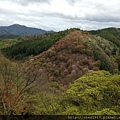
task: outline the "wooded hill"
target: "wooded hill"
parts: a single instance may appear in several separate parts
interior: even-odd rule
[[[104,35],[101,37],[97,35],[93,35],[88,32],[77,29],[71,29],[67,30],[54,33],[50,33],[42,35],[33,35],[29,36],[21,37],[14,39],[12,43],[3,45],[1,49],[2,54],[11,60],[5,60],[6,62],[5,67],[8,61],[9,64],[19,63],[20,70],[17,70],[20,75],[24,76],[21,82],[24,80],[26,81],[22,86],[24,87],[20,89],[16,92],[23,91],[21,95],[29,95],[33,98],[32,101],[25,101],[21,99],[24,103],[21,109],[18,102],[18,108],[15,109],[13,106],[11,108],[14,114],[21,114],[21,112],[25,113],[34,114],[82,114],[91,114],[95,115],[97,114],[101,115],[108,114],[116,115],[120,113],[119,104],[120,92],[119,87],[120,76],[118,75],[120,72],[120,53],[119,42],[117,45],[117,41],[119,41],[119,35],[115,35],[117,39],[112,40],[108,38],[107,40]],[[16,83],[16,79],[20,79],[19,74],[17,74],[14,81],[9,80],[11,77],[8,75],[7,79],[9,84]],[[28,103],[33,106],[24,112],[24,106]],[[7,75],[10,71],[9,70],[13,69],[15,65],[11,65],[6,73]],[[10,75],[15,76],[15,70],[12,71]],[[4,79],[4,72],[0,73]],[[35,88],[31,89],[31,85],[36,86]],[[11,89],[12,90],[11,95],[15,91]],[[10,98],[7,96],[9,101],[10,103]],[[6,59],[6,58],[2,56],[0,57]],[[15,97],[13,94],[13,100]],[[6,107],[11,109],[8,107],[6,103]],[[110,31],[110,36],[112,33]],[[4,60],[0,63],[4,62]],[[16,94],[19,96],[20,94]],[[4,99],[5,101],[8,99]],[[13,62],[9,61],[12,60]]]

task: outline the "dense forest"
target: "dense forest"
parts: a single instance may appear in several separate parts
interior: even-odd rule
[[[21,37],[17,37],[13,39],[4,40],[0,41],[0,103],[0,115],[65,115],[120,115],[120,50],[120,37],[119,29],[114,28],[110,28],[96,31],[89,31],[89,32],[74,28],[67,30],[53,33],[49,33],[41,35],[32,35]]]
[[[64,31],[63,31],[56,33],[46,33],[45,35],[41,35],[37,37],[37,35],[32,35],[27,37],[29,38],[23,38],[28,40],[22,40],[22,42],[19,42],[14,45],[11,46],[4,49],[3,47],[2,51],[10,58],[18,59],[23,59],[31,55],[36,55],[43,52],[44,51],[48,49],[53,45],[60,39],[64,37],[66,35],[67,35],[68,30]]]

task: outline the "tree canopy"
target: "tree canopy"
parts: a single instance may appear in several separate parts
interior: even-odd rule
[[[120,107],[119,109],[120,103],[120,75],[111,75],[109,72],[105,71],[99,71],[95,72],[89,73],[80,78],[75,81],[67,91],[65,94],[65,98],[63,101],[66,105],[63,114],[76,114],[74,115],[80,114],[84,115],[82,114],[105,115],[116,115],[120,114]]]

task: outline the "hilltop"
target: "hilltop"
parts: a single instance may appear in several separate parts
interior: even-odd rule
[[[77,29],[73,29],[71,30],[67,30],[69,31],[65,36],[60,39],[54,44],[46,50],[35,56],[30,56],[28,60],[25,62],[26,70],[31,76],[34,71],[34,74],[39,74],[39,79],[38,84],[40,84],[40,81],[43,81],[50,82],[51,87],[55,82],[54,88],[55,86],[58,90],[61,84],[67,86],[72,83],[78,78],[85,74],[85,73],[95,71],[102,70],[106,70],[112,73],[115,73],[119,71],[119,62],[117,62],[117,58],[119,55],[119,48],[114,44],[106,39],[96,36],[91,35],[87,32],[82,31]]]

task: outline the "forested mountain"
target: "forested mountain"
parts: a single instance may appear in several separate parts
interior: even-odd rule
[[[39,34],[50,33],[54,31],[47,31],[40,29],[35,28],[27,27],[23,25],[15,24],[14,24],[10,26],[1,26],[0,29],[0,35],[16,35],[23,36],[33,34]]]
[[[86,32],[80,30],[74,29],[72,31],[70,30],[67,35],[58,41],[51,47],[47,50],[36,56],[31,56],[27,62],[26,63],[26,64],[29,68],[28,73],[29,71],[29,75],[34,69],[34,73],[40,73],[40,77],[39,80],[43,79],[47,81],[59,83],[64,85],[69,86],[69,84],[74,82],[74,80],[80,77],[84,74],[91,71],[106,70],[112,73],[116,73],[119,72],[119,59],[118,61],[119,55],[119,49],[116,45],[109,41],[103,38],[95,36],[93,36]],[[10,50],[11,49],[7,50],[10,51]]]
[[[89,31],[91,34],[100,36],[112,42],[119,47],[120,47],[120,28],[104,28],[106,29],[96,30]]]
[[[31,55],[36,55],[48,49],[53,45],[56,44],[54,43],[60,40],[58,39],[64,38],[62,37],[66,36],[69,31],[67,29],[66,31],[62,31],[57,33],[47,33],[43,35],[30,35],[25,37],[19,38],[20,39],[16,40],[16,44],[14,44],[11,46],[1,50],[4,52],[9,58],[19,59],[23,59]]]
[[[1,48],[0,46],[1,51],[0,62],[0,75],[3,85],[1,90],[3,91],[3,96],[0,98],[1,104],[0,114],[25,114],[46,115],[111,115],[119,115],[120,113],[119,103],[120,99],[120,74],[120,54],[119,39],[119,33],[118,29],[111,28],[107,29],[107,35],[114,35],[114,40],[110,37],[106,38],[106,29],[100,31],[105,31],[105,34],[99,36],[99,32],[93,31],[88,32],[78,29],[74,28],[63,31],[38,35],[32,35],[21,37],[16,38],[11,40],[5,41],[0,42]],[[7,107],[5,108],[2,104],[2,99]],[[11,90],[7,93],[3,89]],[[9,89],[7,88],[6,83],[8,84]],[[22,102],[22,106],[20,106],[20,102]],[[10,97],[8,93],[12,94]],[[6,111],[6,113],[4,113],[4,108]],[[27,108],[24,110],[24,106]],[[11,106],[8,105],[11,104]]]

